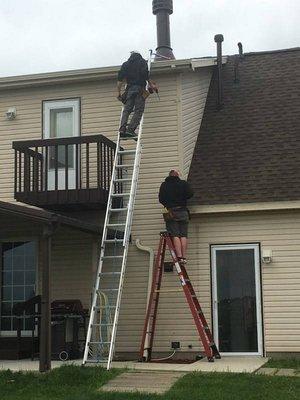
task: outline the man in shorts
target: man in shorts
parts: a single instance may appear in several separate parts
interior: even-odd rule
[[[179,172],[174,169],[169,172],[169,174],[161,185],[159,192],[159,202],[168,210],[164,215],[166,223],[166,229],[172,239],[176,252],[178,258],[181,263],[186,263],[187,240],[188,232],[189,212],[187,208],[187,200],[193,196],[193,191],[190,185],[184,180],[180,179]]]

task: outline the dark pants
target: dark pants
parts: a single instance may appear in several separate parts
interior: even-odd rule
[[[145,100],[142,94],[142,86],[133,85],[128,88],[127,94],[120,126],[120,132],[124,132],[127,130],[133,133],[139,124],[143,114],[145,107]],[[132,117],[130,122],[127,128],[127,123],[130,115],[134,110],[134,113]]]

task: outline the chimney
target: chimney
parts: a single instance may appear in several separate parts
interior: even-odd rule
[[[157,33],[157,44],[155,60],[160,61],[168,59],[175,59],[171,46],[170,37],[170,30],[169,15],[173,13],[173,0],[153,0],[152,4],[153,14],[156,15]]]
[[[218,76],[218,95],[217,108],[221,110],[223,103],[223,94],[222,75],[222,43],[224,39],[222,34],[219,34],[215,35],[214,40],[217,44],[217,56]]]

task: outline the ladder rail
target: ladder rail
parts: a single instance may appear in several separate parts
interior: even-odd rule
[[[107,368],[109,371],[114,354],[117,329],[123,289],[124,285],[125,273],[128,255],[129,242],[133,217],[134,207],[137,189],[141,158],[142,149],[141,142],[144,120],[144,112],[139,125],[137,141],[135,150],[121,150],[119,133],[116,146],[116,151],[112,171],[102,237],[100,253],[93,292],[90,315],[83,359],[83,365],[87,362],[96,362],[103,361],[107,362]],[[101,290],[100,286],[105,274],[102,274],[103,264],[104,260],[109,259],[115,261],[117,258],[122,260],[121,268],[118,274],[113,274],[119,277],[117,288],[111,289],[102,289],[103,290],[112,290],[117,291],[117,298],[112,300],[115,306],[109,306],[114,310],[113,323],[108,323],[112,328],[111,332],[107,335],[108,341],[103,342],[101,336],[101,327],[108,326],[107,323],[103,323],[100,315],[99,323],[95,323],[98,309],[101,309]],[[119,166],[123,164],[122,154],[134,154],[134,160],[132,168],[132,175],[131,179],[123,179],[119,174]],[[112,212],[113,199],[117,197],[123,198],[129,197],[126,205],[116,210],[121,213],[126,210],[126,218],[124,222],[112,223],[114,215],[118,216],[117,211]],[[115,240],[108,240],[108,232],[110,227],[116,228],[118,226],[124,226],[123,239]],[[116,253],[116,247],[113,250],[115,255],[106,254],[107,245],[113,242],[116,246],[117,241],[122,247],[122,255]],[[130,189],[129,193],[123,192],[124,188],[122,188],[122,193],[116,193],[118,184],[126,181],[130,182]],[[92,337],[93,327],[100,327],[100,337],[98,340],[98,331],[96,334],[97,342]],[[108,358],[102,357],[106,350],[104,350],[103,344],[109,344]],[[148,69],[150,73],[152,59],[152,50],[150,50],[150,56],[148,60]],[[95,359],[90,359],[90,355],[94,356],[94,349],[91,345],[97,345]],[[124,110],[123,106],[119,122],[121,122]],[[97,301],[100,301],[98,308]]]
[[[107,227],[110,213],[109,209],[111,208],[112,202],[112,196],[114,189],[114,179],[116,172],[116,167],[119,155],[118,152],[120,145],[120,139],[118,135],[116,147],[114,162],[112,172],[109,191],[108,200],[107,204],[103,230],[101,243],[101,247],[97,269],[95,283],[93,291],[93,296],[91,304],[91,309],[89,321],[85,347],[83,359],[83,364],[85,364],[88,358],[89,346],[90,341],[92,332],[92,325],[95,317],[97,300],[97,296],[98,296],[96,288],[99,287],[105,249],[105,241],[107,237]],[[123,114],[124,106],[122,109],[120,120],[121,120]]]
[[[131,189],[128,204],[128,210],[125,227],[124,242],[129,241],[129,239],[133,217],[133,210],[136,196],[139,172],[140,168],[141,156],[142,151],[141,140],[144,122],[144,112],[140,122],[139,128],[138,139],[136,148],[135,159],[133,170],[131,185]],[[149,52],[148,65],[148,75],[150,76],[153,51],[150,48]]]
[[[157,312],[157,308],[159,296],[159,292],[155,293],[155,290],[160,288],[159,282],[161,282],[162,268],[162,263],[164,259],[165,252],[166,246],[165,242],[161,237],[159,244],[157,255],[154,267],[150,296],[148,302],[142,337],[140,349],[140,358],[141,360],[145,358],[146,362],[150,356],[149,351],[153,342],[151,338],[150,332],[154,332],[155,326],[154,322],[154,330],[153,328],[153,321],[151,326],[150,320],[151,316],[151,312],[153,312],[152,318],[155,321]],[[156,294],[156,303],[153,310],[152,309],[155,294]]]
[[[181,284],[181,288],[183,291],[199,335],[201,341],[208,361],[214,361],[214,358],[218,359],[221,358],[220,354],[214,341],[209,327],[202,311],[200,304],[196,295],[194,289],[184,265],[180,265],[176,253],[172,240],[168,233],[164,232],[161,232],[159,245],[155,263],[154,275],[151,287],[151,292],[149,298],[140,348],[140,361],[150,361],[152,352],[154,337],[158,304],[159,297],[162,278],[163,265],[165,256],[165,250],[167,246]],[[151,322],[151,312],[154,314]],[[160,251],[164,248],[163,252]]]

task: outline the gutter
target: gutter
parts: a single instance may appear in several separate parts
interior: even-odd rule
[[[253,203],[248,203],[226,204],[204,205],[195,205],[189,206],[190,213],[195,215],[198,214],[211,214],[222,213],[245,212],[265,211],[282,210],[295,210],[300,209],[300,203],[299,199],[294,201],[259,202]]]
[[[15,76],[7,77],[0,77],[0,90],[8,90],[18,88],[34,87],[55,85],[62,84],[68,84],[78,82],[101,81],[111,79],[116,79],[120,66],[110,66],[106,67],[84,69],[63,71]],[[151,70],[154,75],[158,73],[167,73],[180,72],[188,70],[193,71],[197,68],[209,67],[215,65],[216,65],[216,57],[206,57],[204,58],[185,59],[179,60],[155,61],[152,66]],[[223,62],[226,62],[225,57]]]

